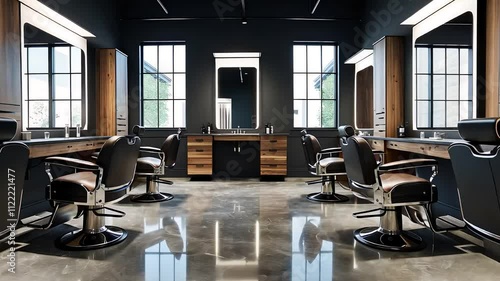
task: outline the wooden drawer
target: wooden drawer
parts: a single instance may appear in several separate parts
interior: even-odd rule
[[[372,149],[377,150],[384,151],[384,141],[382,140],[371,140],[367,141],[369,142],[372,148]]]
[[[208,146],[212,146],[212,142],[213,142],[212,136],[188,136],[187,139],[187,146],[190,147]]]
[[[286,166],[287,160],[287,151],[285,150],[271,149],[267,150],[261,150],[260,157],[261,164],[285,164]]]
[[[268,136],[262,136],[261,138],[261,142],[260,147],[261,145],[261,151],[264,150],[274,149],[283,150],[287,151],[287,137],[280,136],[268,138]]]
[[[287,172],[287,166],[286,164],[282,165],[278,164],[262,164],[261,162],[260,171],[261,175],[281,175],[286,176]]]
[[[448,151],[448,145],[425,144],[419,143],[413,143],[393,141],[387,141],[387,148],[390,149],[409,152],[426,155],[446,159],[450,159]]]
[[[212,147],[210,146],[199,146],[193,147],[191,146],[187,148],[188,152],[188,158],[212,158]]]
[[[212,175],[212,164],[188,164],[187,167],[187,174],[190,175]]]
[[[106,140],[94,141],[89,140],[89,141],[68,142],[62,143],[56,143],[44,145],[34,145],[30,146],[30,158],[34,158],[51,156],[70,153],[75,152],[91,150],[100,149]]]

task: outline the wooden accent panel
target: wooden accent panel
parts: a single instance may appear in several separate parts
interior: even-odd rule
[[[448,145],[425,144],[413,143],[393,141],[387,141],[387,148],[389,149],[403,151],[420,154],[426,155],[439,158],[450,159],[448,151]]]
[[[258,135],[249,135],[241,134],[239,135],[214,135],[214,140],[217,141],[258,141],[260,140],[260,136]]]
[[[111,135],[124,135],[128,134],[128,110],[127,101],[128,97],[127,82],[127,61],[125,55],[115,49],[98,49],[96,56],[97,61],[96,80],[97,89],[96,100],[97,125],[96,130],[98,135],[106,136]]]
[[[404,54],[403,37],[386,37],[386,137],[397,137],[397,130],[398,126],[404,123]]]
[[[86,141],[68,142],[53,143],[47,144],[42,144],[29,146],[30,150],[29,158],[35,158],[53,156],[57,155],[90,150],[100,149],[106,140],[84,140]]]
[[[260,147],[260,174],[264,176],[267,175],[278,175],[285,176],[287,173],[287,136],[279,136],[265,135],[260,138],[261,142]]]
[[[373,148],[371,149],[377,150],[384,151],[384,141],[382,140],[367,140],[370,145]]]
[[[356,78],[356,126],[359,128],[373,128],[374,124],[373,120],[374,116],[373,111],[374,106],[373,103],[373,66],[370,66],[356,73],[357,77]]]
[[[497,117],[500,113],[499,102],[500,89],[499,85],[500,81],[500,2],[497,0],[487,0],[486,31],[486,105],[486,117]]]
[[[213,165],[212,167],[213,157],[213,140],[212,136],[187,136],[187,175],[212,175]]]

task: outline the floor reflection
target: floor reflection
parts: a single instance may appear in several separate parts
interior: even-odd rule
[[[144,219],[144,233],[159,232],[158,234],[163,240],[145,249],[145,281],[167,280],[180,281],[187,280],[186,234],[186,219],[183,217],[166,217],[158,219]]]

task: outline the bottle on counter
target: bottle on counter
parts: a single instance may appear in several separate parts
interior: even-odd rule
[[[397,136],[401,138],[404,137],[405,137],[405,127],[401,124],[398,128],[397,132]]]
[[[265,125],[265,134],[270,134],[270,130],[269,125],[267,122]]]

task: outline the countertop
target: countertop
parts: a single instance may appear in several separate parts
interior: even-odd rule
[[[465,142],[464,140],[460,139],[441,139],[419,138],[412,138],[410,137],[404,138],[382,137],[372,136],[362,136],[363,138],[368,139],[376,140],[393,141],[412,143],[426,144],[443,145],[450,145],[453,143],[461,142]]]
[[[108,136],[84,136],[80,137],[71,137],[67,138],[61,137],[45,139],[43,138],[28,140],[19,140],[14,142],[20,142],[24,143],[29,146],[40,145],[44,145],[56,143],[61,143],[76,142],[81,141],[102,140],[106,140],[110,137]],[[10,142],[5,142],[8,143]]]

